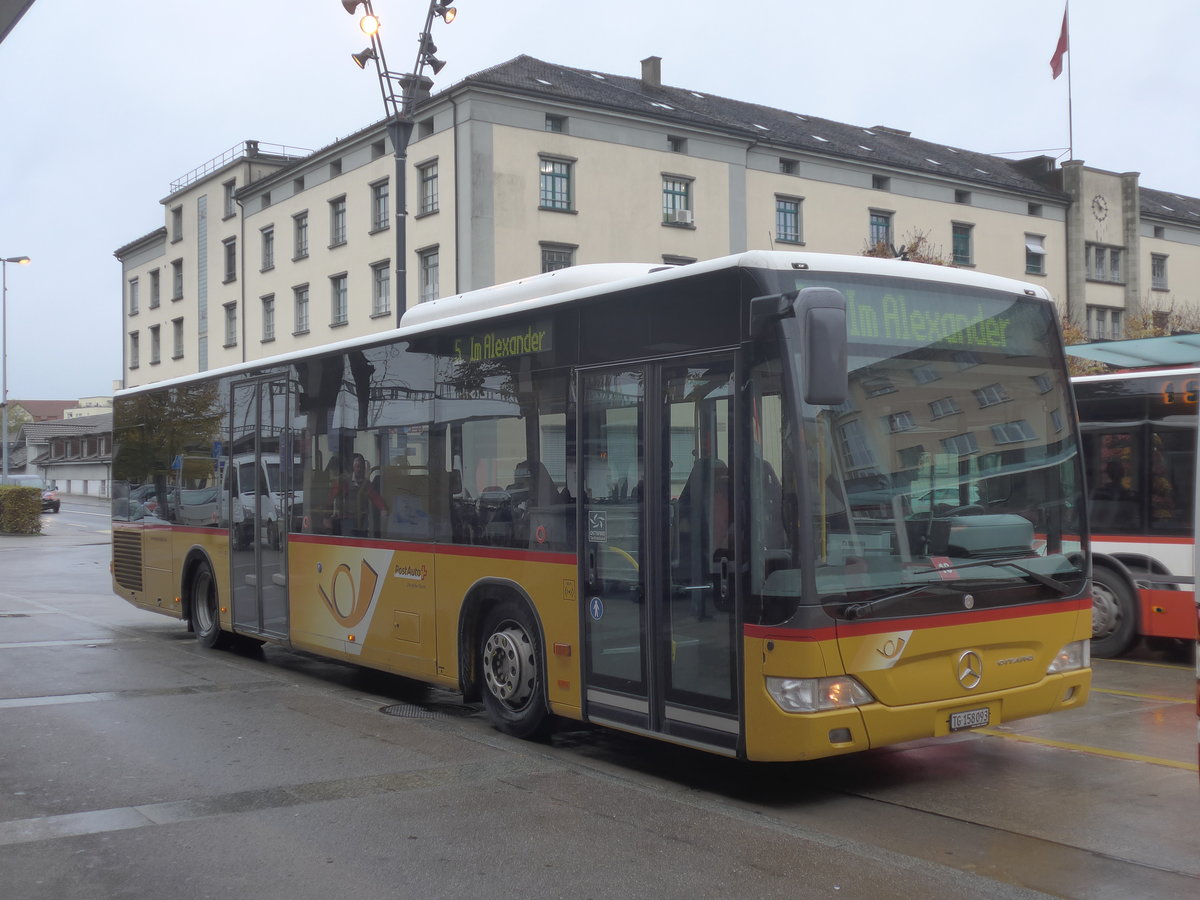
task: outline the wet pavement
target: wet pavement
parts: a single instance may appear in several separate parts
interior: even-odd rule
[[[59,516],[44,516],[44,536],[0,536],[0,878],[5,898],[216,897],[457,897],[487,893],[541,897],[991,897],[1172,898],[1200,895],[1200,851],[1194,668],[1159,654],[1096,662],[1092,699],[1081,710],[832,760],[782,765],[739,763],[601,729],[566,726],[547,743],[522,742],[500,735],[455,695],[276,648],[221,652],[201,650],[178,622],[137,610],[110,594],[105,507],[67,499]]]

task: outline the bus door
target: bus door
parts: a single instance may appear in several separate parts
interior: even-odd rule
[[[232,386],[230,436],[232,455],[226,469],[225,490],[230,530],[233,623],[237,631],[282,638],[288,635],[286,572],[286,534],[291,515],[292,492],[272,486],[268,465],[274,470],[283,460],[292,461],[287,432],[289,398],[286,379],[236,383]]]
[[[579,537],[585,647],[585,706],[588,719],[631,730],[665,735],[678,742],[732,754],[737,750],[739,732],[737,611],[732,472],[736,430],[733,356],[722,356],[582,372],[579,386],[581,527]]]

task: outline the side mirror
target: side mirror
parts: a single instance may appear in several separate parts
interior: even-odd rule
[[[806,402],[813,405],[837,406],[845,402],[848,394],[848,342],[846,300],[840,292],[832,288],[812,287],[800,291],[795,303],[795,314],[799,321],[802,337],[804,393]]]

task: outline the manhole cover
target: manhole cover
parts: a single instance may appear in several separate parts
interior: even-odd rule
[[[419,706],[403,703],[381,708],[381,712],[387,715],[399,717],[412,718],[439,718],[441,714],[431,710]]]

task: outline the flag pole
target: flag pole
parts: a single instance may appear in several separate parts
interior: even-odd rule
[[[1068,36],[1067,66],[1068,84],[1068,115],[1069,137],[1069,159],[1074,160],[1073,143],[1073,112],[1072,89],[1071,73],[1073,53],[1069,49],[1069,0],[1067,0],[1065,7],[1065,12],[1066,28]]]

